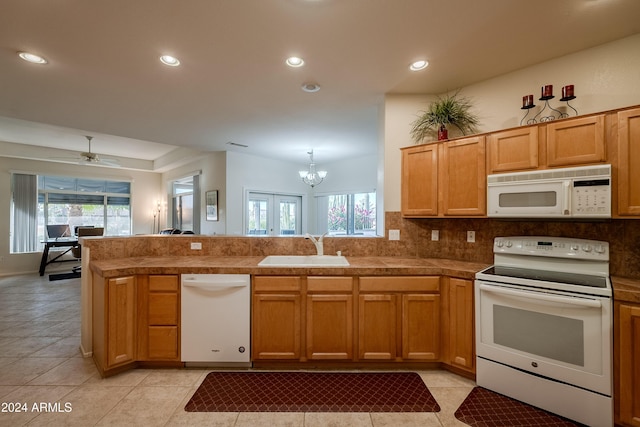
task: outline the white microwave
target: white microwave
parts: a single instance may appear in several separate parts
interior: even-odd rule
[[[590,166],[488,175],[487,180],[487,204],[489,217],[524,218],[611,218],[611,165],[596,165]]]

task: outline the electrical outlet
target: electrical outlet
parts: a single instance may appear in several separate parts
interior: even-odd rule
[[[400,230],[389,230],[389,240],[400,240]]]
[[[475,243],[475,231],[467,231],[467,242],[473,243],[474,241]]]
[[[194,250],[201,250],[202,248],[202,243],[200,242],[191,242],[191,249]]]
[[[431,233],[431,240],[434,241],[439,241],[439,230],[432,230]]]

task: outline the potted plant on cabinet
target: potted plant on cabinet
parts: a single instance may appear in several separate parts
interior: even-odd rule
[[[437,134],[439,140],[443,140],[448,139],[448,130],[447,126],[453,126],[459,129],[463,135],[474,132],[478,123],[478,118],[469,111],[472,105],[469,99],[459,96],[459,90],[452,95],[448,95],[439,97],[429,105],[428,109],[421,114],[412,124],[411,135],[414,142],[419,143],[426,137]]]

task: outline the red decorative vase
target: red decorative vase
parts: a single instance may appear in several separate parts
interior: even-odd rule
[[[438,133],[438,140],[447,140],[448,138],[448,131],[444,124],[439,128]]]

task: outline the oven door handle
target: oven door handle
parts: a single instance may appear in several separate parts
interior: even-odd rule
[[[480,290],[482,291],[524,298],[528,298],[577,306],[593,308],[600,308],[602,305],[599,300],[567,297],[552,295],[522,291],[499,288],[494,286],[486,285],[480,285]]]

